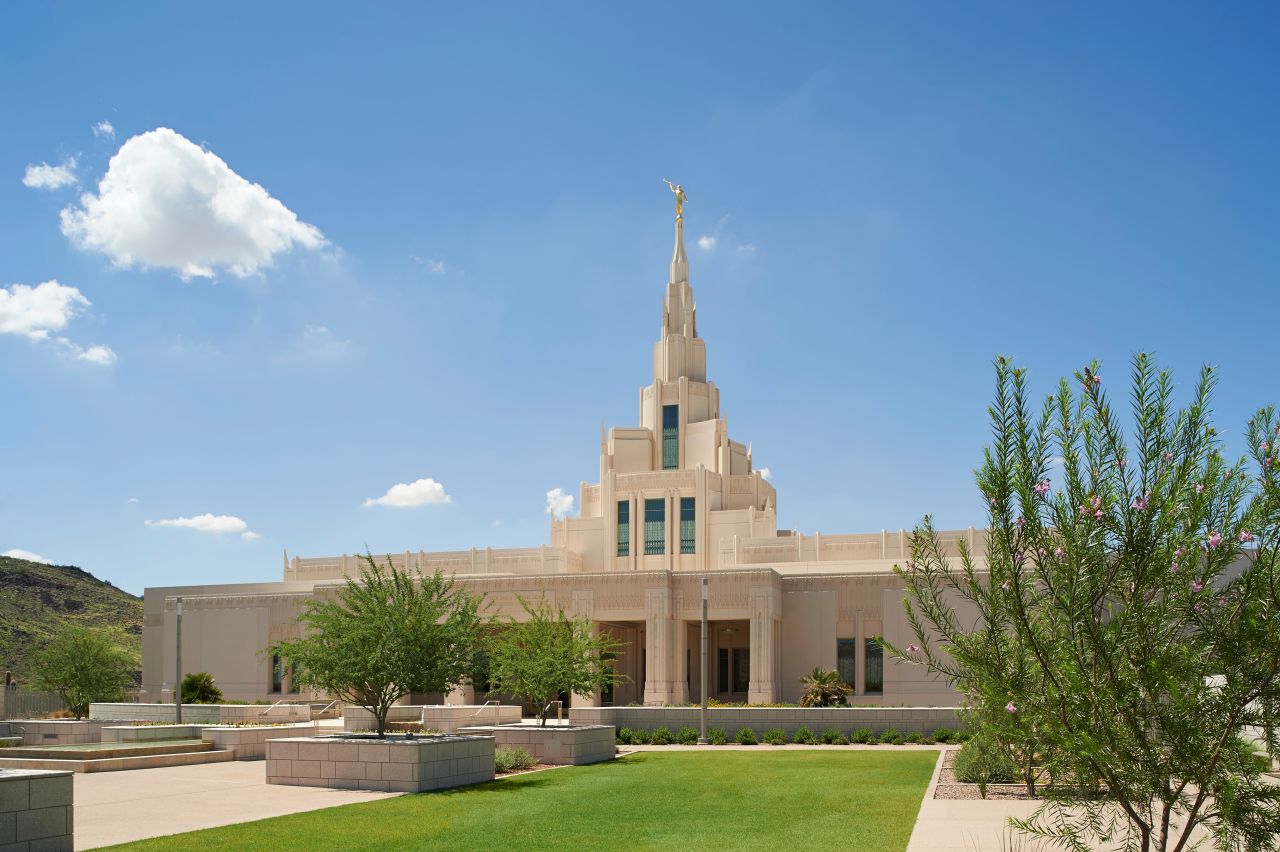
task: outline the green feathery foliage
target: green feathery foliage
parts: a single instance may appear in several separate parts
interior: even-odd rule
[[[1209,415],[1214,372],[1205,367],[1187,408],[1175,411],[1171,378],[1143,354],[1134,359],[1131,400],[1135,425],[1127,439],[1094,363],[1060,385],[1035,414],[1028,403],[1025,372],[997,358],[995,398],[990,410],[994,438],[976,478],[990,516],[986,571],[961,540],[958,565],[951,563],[927,516],[912,538],[912,559],[897,571],[908,587],[904,604],[916,641],[904,649],[885,644],[901,660],[924,665],[964,692],[973,713],[969,726],[1002,745],[1025,784],[1048,799],[1033,818],[1015,822],[1024,831],[1078,850],[1109,842],[1125,850],[1184,850],[1196,831],[1211,835],[1221,849],[1275,850],[1280,830],[1280,787],[1265,783],[1243,739],[1277,754],[1276,719],[1280,706],[1280,425],[1272,408],[1260,409],[1248,423],[1247,448],[1252,461],[1227,461]],[[1056,465],[1065,481],[1049,481]]]
[[[120,701],[125,689],[133,684],[132,673],[138,662],[132,654],[118,645],[110,631],[69,624],[33,656],[34,688],[57,694],[77,720],[88,714],[90,703]]]

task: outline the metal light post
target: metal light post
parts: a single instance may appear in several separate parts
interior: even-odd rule
[[[708,703],[708,578],[704,576],[702,580],[701,633],[701,696],[700,719],[700,732],[698,743],[703,745],[708,744],[706,718]]]
[[[175,684],[174,691],[175,695],[176,723],[182,724],[182,696],[181,691],[182,671],[181,656],[183,599],[179,596],[176,600],[176,619]]]

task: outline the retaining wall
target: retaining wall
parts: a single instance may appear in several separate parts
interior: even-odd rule
[[[324,737],[277,739],[266,743],[266,774],[268,783],[348,789],[374,790],[396,792],[418,792],[449,788],[491,781],[495,776],[495,740],[491,737],[434,736],[413,739],[351,741]]]
[[[101,729],[108,723],[104,721],[80,720],[16,720],[9,723],[12,735],[21,737],[23,746],[83,744],[99,742]]]
[[[847,735],[852,730],[865,727],[878,733],[890,727],[904,733],[916,732],[927,733],[941,727],[957,730],[963,726],[954,707],[856,707],[834,708],[785,708],[713,707],[707,709],[707,727],[724,729],[732,739],[738,729],[749,727],[758,735],[771,728],[782,728],[790,738],[799,727],[809,727],[815,734],[832,727]],[[674,732],[684,727],[699,728],[699,707],[601,707],[597,708],[570,708],[569,721],[575,725],[610,725],[648,731],[664,726]]]
[[[499,748],[523,748],[536,758],[539,763],[563,765],[581,765],[613,759],[616,754],[616,728],[612,726],[570,726],[550,725],[544,726],[531,725],[486,726],[463,728],[460,733],[493,736]]]
[[[274,726],[231,727],[203,726],[200,735],[203,739],[214,743],[217,749],[232,750],[235,760],[260,760],[266,758],[266,743],[271,740],[312,736],[318,732],[318,725],[314,722],[308,722]]]
[[[424,705],[421,709],[421,723],[431,730],[451,733],[456,732],[461,728],[485,725],[495,725],[518,724],[522,719],[522,707],[518,705]]]
[[[71,772],[59,771],[0,770],[0,849],[16,852],[31,852],[43,850],[72,852],[73,846],[73,780]]]
[[[126,743],[168,740],[186,740],[201,739],[202,725],[182,725],[104,725],[101,730],[101,742],[119,742]]]
[[[232,722],[311,722],[311,710],[309,705],[289,705],[183,704],[183,724],[224,724]],[[176,712],[174,704],[118,703],[92,703],[90,707],[90,720],[165,722],[176,722]]]

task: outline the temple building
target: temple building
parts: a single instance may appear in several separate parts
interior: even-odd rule
[[[598,482],[580,484],[579,516],[551,520],[549,542],[535,547],[389,554],[397,568],[445,572],[471,593],[485,596],[488,613],[521,615],[519,599],[544,598],[567,612],[587,618],[625,644],[615,663],[628,678],[611,693],[572,697],[574,704],[675,704],[700,701],[701,582],[709,577],[709,693],[718,701],[795,702],[802,692],[801,677],[816,667],[838,670],[854,689],[853,703],[897,705],[956,704],[956,694],[919,669],[887,660],[873,637],[883,635],[903,646],[910,640],[901,604],[903,586],[891,569],[910,555],[905,530],[808,536],[777,528],[777,492],[756,467],[747,444],[731,439],[717,386],[708,378],[706,343],[700,336],[679,207],[659,337],[653,348],[653,379],[639,390],[639,426],[611,428],[601,436]],[[359,573],[358,556],[285,559],[282,579],[272,583],[147,588],[143,644],[143,700],[170,699],[174,672],[176,601],[183,598],[182,670],[212,672],[228,699],[263,700],[299,697],[287,666],[260,653],[272,642],[296,634],[296,618],[304,601]],[[942,533],[950,557],[964,538],[980,558],[985,552],[985,532],[972,529]],[[468,687],[446,697],[452,703],[468,703],[479,698]]]

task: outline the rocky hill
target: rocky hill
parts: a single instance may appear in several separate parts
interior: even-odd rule
[[[107,628],[116,635],[120,644],[140,660],[143,601],[75,566],[53,566],[0,555],[0,680],[4,671],[11,671],[21,685],[29,682],[31,654],[64,625],[75,623],[87,626]]]

